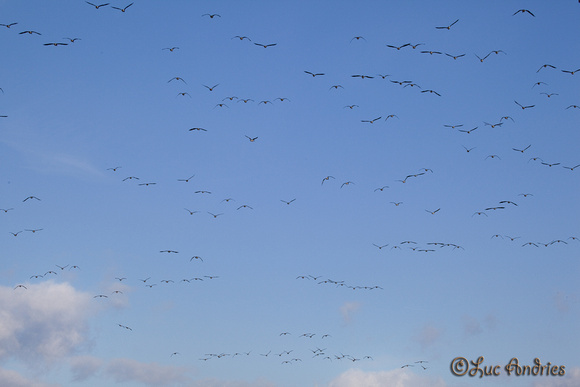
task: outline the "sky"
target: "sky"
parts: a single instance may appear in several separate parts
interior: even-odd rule
[[[575,47],[580,6],[576,1],[284,1],[113,1],[106,5],[77,0],[55,2],[0,0],[0,257],[0,385],[9,387],[98,386],[279,387],[463,386],[564,387],[580,385],[579,323],[580,191],[580,52]],[[565,367],[564,376],[508,376],[505,366],[515,357],[521,365],[548,364]],[[482,366],[500,366],[500,376],[454,376],[451,365],[456,357],[475,362],[482,355]]]

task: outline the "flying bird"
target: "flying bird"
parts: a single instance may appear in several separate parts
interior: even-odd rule
[[[489,57],[490,54],[488,54],[482,58],[480,57],[476,54],[475,55],[479,60],[482,64],[484,60],[488,57]]]
[[[275,46],[277,45],[276,43],[272,44],[266,44],[254,43],[255,45],[260,46],[264,48]]]
[[[131,3],[123,8],[116,7],[112,6],[113,9],[116,9],[121,11],[122,12],[126,12],[127,9],[135,3]]]
[[[327,182],[330,178],[335,179],[333,176],[326,176],[326,177],[322,179],[321,186],[326,180]]]
[[[89,4],[92,6],[93,6],[97,9],[100,9],[98,8],[103,7],[108,5],[111,3],[106,3],[98,5],[96,5],[87,1],[85,2]]]
[[[325,75],[325,73],[314,73],[307,71],[303,71],[306,73],[313,76],[313,77]]]
[[[210,87],[206,85],[202,85],[205,87],[210,91],[212,91],[220,84],[217,84],[211,87]]]
[[[403,48],[412,45],[409,43],[407,43],[400,46],[388,45],[386,45],[387,47],[399,50]]]
[[[531,105],[525,106],[521,105],[521,104],[514,100],[515,103],[523,109],[521,110],[525,110],[525,109],[534,107],[536,105]]]
[[[563,168],[568,169],[572,171],[577,168],[580,167],[580,164],[577,165],[572,167],[564,166],[563,167]]]
[[[550,167],[558,165],[560,165],[559,161],[558,163],[550,163],[542,162],[542,165],[545,165]]]
[[[445,29],[450,30],[451,27],[456,24],[459,20],[458,18],[457,20],[450,24],[451,25],[439,27],[434,27],[437,29]]]
[[[537,71],[537,73],[541,70],[545,68],[546,68],[550,67],[548,68],[556,69],[556,67],[552,65],[548,64],[545,64],[541,66]]]
[[[536,16],[530,11],[526,9],[521,9],[517,11],[511,16],[517,15],[516,14],[520,13],[524,14],[527,13],[534,17]]]
[[[187,84],[187,83],[183,78],[179,77],[175,77],[171,78],[168,82],[168,83],[174,80],[182,81],[183,83]]]
[[[202,17],[205,16],[209,16],[210,19],[213,19],[215,17],[221,17],[221,15],[217,14],[203,14]]]
[[[432,90],[422,90],[421,93],[429,92],[430,93],[438,95],[436,96],[440,96],[442,95]]]
[[[465,56],[465,54],[455,55],[450,55],[452,54],[445,53],[445,55],[450,57],[454,59],[454,60],[458,60],[457,59]]]
[[[195,175],[193,175],[191,176],[186,179],[177,179],[177,181],[189,182]]]
[[[474,130],[478,129],[478,127],[474,127],[476,128],[473,128],[469,130],[465,130],[457,129],[461,132],[469,134],[473,131],[476,131]]]

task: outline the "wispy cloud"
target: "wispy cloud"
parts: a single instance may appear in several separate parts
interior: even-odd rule
[[[569,294],[561,292],[558,292],[554,295],[553,300],[554,304],[557,310],[562,313],[567,313],[570,309],[571,304],[578,302],[578,297],[573,294]]]
[[[466,336],[474,336],[479,334],[483,332],[483,330],[480,323],[475,317],[468,315],[464,315],[462,319],[463,320],[463,324],[464,332]]]
[[[424,348],[428,347],[434,344],[442,335],[442,330],[432,325],[426,325],[415,335],[414,340],[420,344]]]
[[[352,315],[360,308],[360,303],[358,302],[345,302],[339,309],[342,316],[346,324],[350,323],[352,319]]]
[[[79,175],[95,177],[101,177],[106,176],[104,172],[89,162],[86,158],[67,153],[49,150],[46,149],[46,143],[42,146],[33,144],[24,141],[20,142],[2,141],[3,143],[24,154],[29,163],[30,168],[47,173],[55,173],[71,175]],[[24,143],[28,144],[26,146],[22,145]]]

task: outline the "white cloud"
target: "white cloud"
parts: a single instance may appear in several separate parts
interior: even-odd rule
[[[39,360],[50,362],[71,354],[80,349],[87,342],[86,337],[88,329],[87,318],[90,311],[91,295],[76,291],[70,284],[48,281],[37,284],[26,284],[27,289],[22,288],[14,289],[0,286],[0,359],[17,358],[37,367]]]
[[[161,386],[165,387],[174,386],[201,387],[275,387],[276,384],[264,379],[259,379],[251,382],[236,380],[229,381],[220,379],[211,379],[193,380],[188,374],[191,370],[190,368],[162,365],[154,362],[148,363],[144,363],[133,359],[119,358],[110,361],[104,372],[105,376],[110,377],[118,383],[137,382],[149,386]]]
[[[105,373],[119,383],[134,381],[142,383],[151,386],[162,386],[183,385],[190,380],[186,375],[189,370],[183,367],[167,366],[156,363],[144,363],[131,359],[121,359],[112,359],[108,365]]]
[[[3,387],[56,387],[56,385],[51,384],[47,384],[28,379],[21,375],[16,371],[8,370],[0,368],[0,385]]]
[[[419,376],[409,371],[400,369],[388,371],[366,372],[359,369],[349,369],[330,382],[328,387],[417,387],[446,387],[445,383],[441,378],[427,377]]]
[[[567,370],[565,376],[550,376],[549,379],[544,379],[536,382],[533,386],[536,387],[576,387],[580,386],[580,367],[574,367],[574,368]]]
[[[276,384],[262,379],[251,382],[241,381],[228,381],[213,379],[206,379],[204,380],[196,381],[188,385],[188,387],[275,387]]]
[[[360,307],[360,303],[358,302],[345,302],[340,308],[340,312],[343,318],[346,323],[350,323],[352,318],[353,313],[357,311]]]
[[[79,356],[70,360],[70,364],[71,370],[73,377],[73,381],[83,381],[91,377],[95,376],[103,364],[103,360],[90,356]]]

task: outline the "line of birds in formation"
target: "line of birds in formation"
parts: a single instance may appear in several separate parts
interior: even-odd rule
[[[180,282],[185,282],[189,283],[193,281],[213,280],[221,277],[220,276],[214,275],[204,275],[200,277],[186,278],[179,281]],[[29,280],[36,279],[44,278],[49,275],[53,276],[58,274],[55,270],[50,270],[42,274],[37,274],[29,276]],[[68,264],[64,266],[56,265],[62,272],[67,268],[70,270],[80,270],[81,268],[77,265],[72,265]],[[158,285],[150,283],[151,277],[148,277],[144,279],[139,279],[145,286],[151,288]],[[159,283],[169,284],[170,283],[175,283],[175,281],[170,279],[164,279],[159,281]],[[14,290],[19,289],[29,289],[23,284],[19,284],[14,287]],[[95,298],[109,298],[109,296],[105,294],[98,294],[92,297]],[[115,280],[122,282],[128,278],[126,277],[115,277]],[[123,294],[122,290],[115,290],[110,294]],[[198,256],[193,256],[190,261],[196,259],[203,260]]]
[[[352,286],[347,284],[342,280],[338,281],[330,279],[324,279],[316,283],[319,284],[333,284],[337,287],[343,287],[355,290],[360,289],[368,290],[379,289],[383,290],[383,288],[377,285],[371,286]],[[318,281],[322,277],[320,276],[305,275],[301,275],[295,278],[297,279],[310,280]]]

